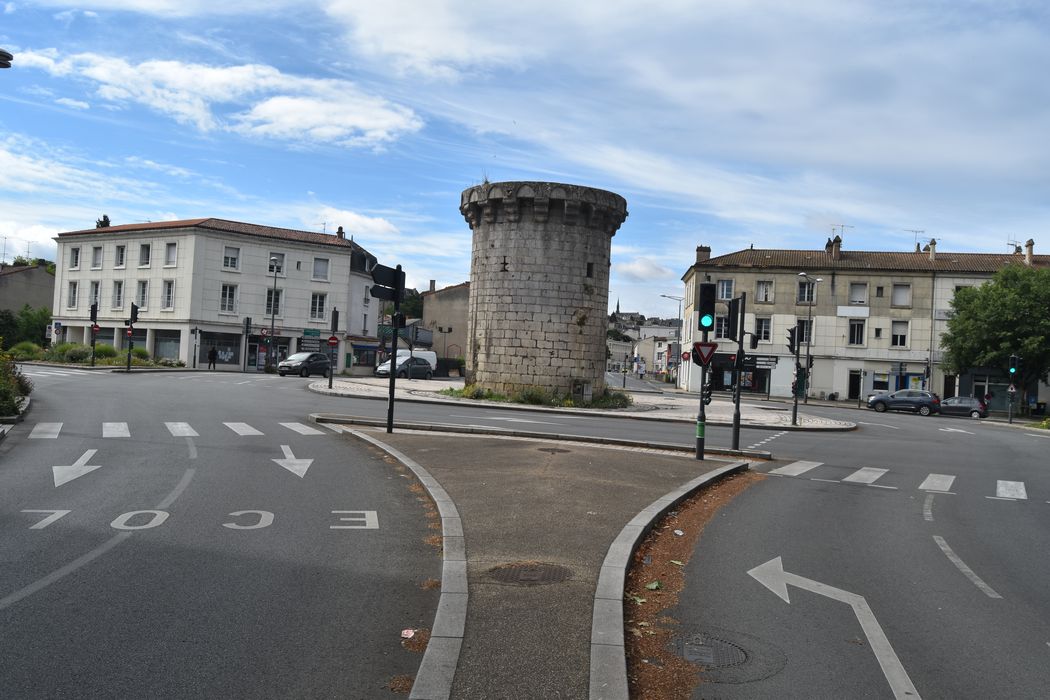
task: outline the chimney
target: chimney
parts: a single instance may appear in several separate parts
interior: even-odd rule
[[[429,291],[432,292],[436,291],[436,280],[432,279],[430,280],[429,281]]]
[[[696,251],[696,262],[699,263],[704,262],[710,259],[711,255],[711,248],[708,246],[697,246]]]
[[[840,236],[837,234],[831,242],[831,256],[833,260],[839,260],[841,257],[841,248],[842,240]]]
[[[829,237],[826,242],[825,246],[825,250],[826,254],[830,255],[832,251],[832,239]]]
[[[1034,250],[1034,239],[1028,239],[1025,245],[1025,252],[1024,257],[1026,265],[1030,266],[1033,264]]]
[[[930,262],[935,261],[936,249],[936,239],[931,239],[928,245],[929,254],[929,258]]]
[[[918,253],[922,252],[921,249],[920,244],[917,242],[916,241],[915,248],[915,252]]]
[[[345,239],[345,234],[344,230],[342,226],[339,226],[337,231],[336,234],[340,239]]]

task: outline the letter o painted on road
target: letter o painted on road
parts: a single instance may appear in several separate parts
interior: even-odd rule
[[[260,510],[244,510],[229,513],[230,516],[236,517],[248,514],[258,514],[259,518],[258,522],[254,524],[244,525],[232,522],[226,523],[222,523],[224,527],[232,529],[245,530],[265,528],[271,525],[274,520],[274,515],[272,512]]]
[[[111,523],[111,527],[120,530],[141,530],[154,528],[164,523],[169,516],[169,513],[161,510],[140,510],[126,513],[119,516]],[[146,523],[139,525],[131,525],[127,523],[136,516],[149,514],[152,518]]]

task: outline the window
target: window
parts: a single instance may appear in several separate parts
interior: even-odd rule
[[[314,293],[311,298],[310,317],[313,320],[324,320],[325,314],[326,299],[327,295],[322,293]]]
[[[220,312],[232,313],[236,313],[236,298],[237,286],[233,285],[223,284],[221,288],[220,308]]]
[[[850,319],[849,324],[849,345],[864,345],[865,341],[865,321],[862,319]]]
[[[814,303],[816,282],[807,280],[800,280],[798,283],[798,288],[797,303],[804,304],[810,304]]]
[[[867,283],[850,283],[849,292],[849,303],[852,305],[863,305],[867,303]]]
[[[239,270],[239,248],[226,246],[228,247],[224,247],[223,262],[223,268],[233,270]]]
[[[115,267],[120,268],[125,267],[126,250],[126,246],[122,245],[117,245],[115,252]]]
[[[163,284],[162,305],[162,309],[170,310],[174,308],[175,288],[175,282],[172,280],[165,280]]]
[[[140,244],[139,267],[145,267],[150,265],[151,257],[151,244]]]
[[[268,272],[272,274],[276,272],[278,275],[283,274],[283,270],[285,259],[285,254],[275,252],[271,252],[268,261]]]
[[[145,280],[141,280],[137,282],[136,304],[141,309],[147,308],[148,304],[148,296],[149,282]]]
[[[715,321],[715,325],[714,336],[720,338],[725,338],[729,337],[728,316],[716,316]]]
[[[100,288],[100,281],[92,281],[90,284],[90,297],[89,302],[92,304],[96,304],[99,302]]]
[[[121,309],[123,306],[123,297],[124,285],[123,281],[113,281],[112,299],[111,304],[113,309]]]
[[[100,245],[92,248],[92,263],[91,265],[92,269],[101,269],[103,262],[103,249]]]
[[[313,270],[312,279],[317,280],[328,280],[328,272],[329,260],[326,258],[313,258]]]
[[[587,265],[586,278],[593,278],[594,274],[594,262],[588,262]]]
[[[368,315],[366,312],[363,316],[363,321],[362,332],[363,336],[368,334]]]
[[[810,343],[812,335],[812,322],[807,319],[798,320],[798,341],[801,343]]]
[[[877,339],[882,338],[882,328],[875,328],[874,331],[874,337]]]
[[[73,309],[77,307],[78,295],[78,282],[72,280],[68,285],[67,308]]]
[[[79,269],[80,265],[80,247],[75,247],[70,249],[70,256],[69,265],[70,269]]]
[[[891,305],[901,307],[911,307],[911,284],[894,284],[892,290]]]
[[[891,331],[891,346],[898,347],[904,347],[907,345],[908,321],[893,321]]]
[[[717,284],[718,286],[718,300],[731,300],[733,297],[734,280],[718,280]]]
[[[177,243],[171,242],[166,243],[165,252],[165,266],[175,266],[177,261]]]
[[[370,302],[371,294],[371,288],[369,285],[365,285],[364,290],[363,301],[363,305],[368,306]]]
[[[875,296],[878,298],[882,298],[884,295],[884,287],[880,286],[877,286]]]
[[[771,318],[765,317],[767,318],[756,318],[755,334],[759,341],[770,341],[771,337]]]
[[[281,290],[275,290],[271,288],[267,290],[265,314],[275,316],[280,314]]]
[[[770,280],[761,280],[757,282],[756,295],[756,303],[772,303],[774,300],[774,283]]]

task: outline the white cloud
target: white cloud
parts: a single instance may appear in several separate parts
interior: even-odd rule
[[[54,101],[58,104],[75,109],[86,110],[90,108],[90,104],[86,102],[69,98],[59,98]]]
[[[626,262],[620,263],[613,262],[613,273],[629,280],[645,282],[651,282],[661,279],[676,280],[681,274],[660,265],[649,257],[638,257]]]
[[[16,11],[17,7],[14,2],[8,2],[4,4],[4,14],[12,14]]]

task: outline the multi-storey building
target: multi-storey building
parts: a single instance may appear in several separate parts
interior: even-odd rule
[[[838,235],[821,250],[789,250],[747,249],[712,258],[708,246],[698,246],[696,261],[682,277],[685,287],[685,348],[700,339],[696,318],[698,284],[706,281],[717,285],[718,310],[713,340],[720,344],[712,363],[715,388],[731,385],[731,357],[738,349],[728,336],[728,300],[746,293],[744,330],[757,335],[757,349],[746,352],[757,357],[757,366],[743,372],[742,389],[777,396],[790,396],[794,379],[794,360],[787,347],[788,330],[799,324],[802,364],[809,355],[813,360],[808,396],[861,400],[871,391],[922,387],[948,397],[956,394],[993,395],[993,408],[1005,408],[1007,380],[995,372],[976,369],[961,377],[943,372],[940,339],[946,329],[951,299],[960,287],[981,285],[1006,265],[1050,266],[1050,256],[1033,254],[1034,240],[1010,254],[954,253],[937,251],[935,240],[911,253],[845,251]],[[700,386],[700,367],[685,362],[678,385],[697,392]]]
[[[60,233],[55,239],[58,246],[53,314],[58,340],[91,343],[90,308],[97,302],[97,341],[125,349],[129,341],[148,350],[154,358],[178,359],[190,366],[206,366],[209,349],[216,348],[219,369],[264,368],[267,354],[265,338],[273,334],[276,358],[299,351],[328,350],[333,308],[340,311],[336,371],[345,368],[358,345],[376,347],[378,306],[369,296],[374,257],[339,231],[331,235],[257,225],[212,218],[124,225]],[[138,321],[129,328],[132,303],[138,307]]]

